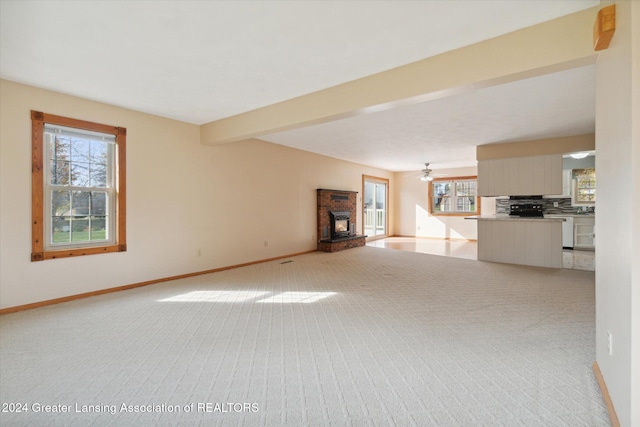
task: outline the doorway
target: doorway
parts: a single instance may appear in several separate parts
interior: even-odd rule
[[[369,240],[380,238],[387,237],[388,223],[388,194],[389,180],[387,179],[363,175],[363,202],[364,234],[368,236]]]

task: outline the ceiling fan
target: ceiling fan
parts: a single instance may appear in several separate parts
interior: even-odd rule
[[[446,176],[446,174],[434,174],[432,169],[430,168],[429,167],[429,163],[425,163],[425,169],[421,170],[422,174],[420,177],[421,180],[427,182],[427,181],[431,181],[436,177]]]

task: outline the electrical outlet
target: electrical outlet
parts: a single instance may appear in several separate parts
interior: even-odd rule
[[[613,355],[612,339],[612,335],[610,331],[607,331],[608,345],[608,351],[610,356]]]
[[[267,247],[268,247],[268,242],[266,239],[264,242],[264,246]]]
[[[196,256],[200,257],[201,255],[201,250],[199,247],[196,252]]]

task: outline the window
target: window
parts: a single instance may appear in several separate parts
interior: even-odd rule
[[[595,169],[573,169],[572,173],[572,177],[574,184],[574,190],[572,193],[573,198],[572,203],[574,205],[594,205],[596,200],[596,182]]]
[[[32,261],[102,253],[126,251],[125,206],[125,163],[126,129],[32,111],[32,251]]]
[[[477,177],[436,178],[429,183],[429,212],[433,215],[457,215],[480,214],[480,199],[477,195]]]
[[[365,175],[363,175],[363,206],[364,212],[363,218],[364,228],[363,232],[370,238],[380,238],[386,236],[388,231],[388,216],[389,180],[385,178],[381,178]]]

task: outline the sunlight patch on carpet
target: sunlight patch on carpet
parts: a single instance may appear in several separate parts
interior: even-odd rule
[[[336,292],[285,292],[269,298],[258,301],[256,302],[263,303],[312,303],[331,296],[336,294]]]
[[[255,291],[194,291],[178,295],[159,300],[159,302],[220,302],[229,303],[244,302],[265,296],[269,292]],[[259,303],[280,303],[284,304],[289,303],[312,303],[318,301],[336,294],[336,292],[283,292],[264,299],[255,301]]]
[[[193,291],[188,293],[182,294],[159,300],[161,302],[242,302],[268,294],[267,292],[255,291]]]

